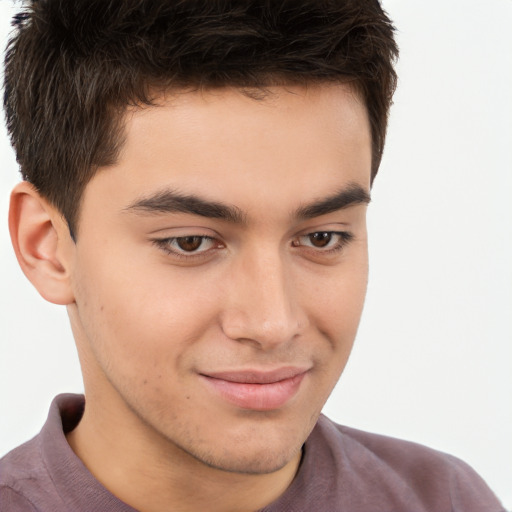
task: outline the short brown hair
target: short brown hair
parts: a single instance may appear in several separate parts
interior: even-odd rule
[[[16,30],[8,45],[5,61],[4,105],[9,133],[24,177],[65,216],[72,233],[76,228],[80,199],[86,185],[98,168],[115,163],[123,141],[122,119],[128,105],[152,105],[151,91],[157,88],[210,88],[228,86],[264,89],[267,85],[321,82],[352,82],[365,102],[369,116],[372,139],[372,180],[378,170],[384,145],[388,113],[396,83],[393,64],[398,55],[393,26],[377,0],[33,0],[13,19]]]

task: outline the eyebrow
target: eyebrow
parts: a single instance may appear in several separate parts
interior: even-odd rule
[[[163,190],[149,197],[138,200],[127,207],[124,211],[133,211],[150,214],[165,213],[183,213],[196,215],[204,217],[224,220],[236,224],[246,224],[246,217],[242,210],[238,207],[204,199],[194,195],[183,194],[172,190]]]
[[[295,217],[302,220],[306,220],[338,211],[342,209],[361,204],[368,204],[371,200],[369,193],[361,186],[355,183],[350,183],[348,186],[343,188],[333,195],[300,207],[295,211]]]
[[[228,205],[220,202],[208,200],[195,195],[184,194],[167,188],[149,197],[138,199],[123,210],[132,211],[151,215],[161,213],[182,213],[223,220],[235,224],[247,224],[247,216],[241,209],[233,205]],[[351,183],[333,195],[300,207],[295,212],[293,217],[302,220],[306,220],[340,210],[358,204],[366,204],[370,202],[370,195],[364,188],[357,184]]]

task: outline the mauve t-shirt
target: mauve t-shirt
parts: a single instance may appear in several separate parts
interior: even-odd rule
[[[461,512],[506,512],[484,482],[467,464],[453,457],[416,444],[340,426],[321,416],[305,445],[303,458],[298,472],[292,484],[278,500],[264,508],[261,512]],[[98,482],[69,447],[64,434],[74,428],[80,420],[84,406],[83,395],[58,395],[52,403],[47,421],[42,430],[35,438],[15,449],[0,460],[0,512],[44,511],[49,512],[134,512],[133,508],[119,500]]]

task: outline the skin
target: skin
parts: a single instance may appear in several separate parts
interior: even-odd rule
[[[117,165],[99,171],[86,187],[81,205],[76,245],[71,239],[61,216],[25,183],[13,192],[11,219],[14,246],[23,269],[46,299],[67,305],[83,371],[87,404],[82,422],[68,436],[69,444],[93,474],[115,495],[142,512],[171,510],[252,511],[269,504],[287,489],[297,471],[302,447],[347,362],[360,319],[367,283],[366,204],[361,201],[323,215],[296,216],[297,210],[355,186],[369,194],[371,159],[370,131],[365,106],[346,84],[308,87],[273,87],[265,99],[256,101],[233,89],[167,94],[156,108],[134,109],[126,114],[126,141]],[[298,387],[285,403],[276,407],[242,407],[225,399],[204,375],[229,371],[267,371],[292,367],[304,371]],[[141,201],[169,191],[227,205],[239,214],[238,220],[140,207]],[[330,233],[325,247],[311,233]],[[333,233],[350,233],[351,241]]]

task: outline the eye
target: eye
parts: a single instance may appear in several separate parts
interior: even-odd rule
[[[188,257],[199,256],[213,249],[220,247],[220,242],[213,238],[208,236],[190,235],[192,236],[173,237],[153,240],[153,242],[160,248],[169,254],[179,257]]]
[[[353,234],[347,232],[323,231],[319,231],[297,237],[292,242],[293,247],[301,247],[301,246],[323,252],[335,252],[340,250],[353,239]]]
[[[211,239],[206,240],[205,241],[206,237],[198,236],[188,236],[184,237],[179,237],[174,239],[173,242],[179,249],[185,252],[195,252],[199,250],[203,245],[208,245]]]

